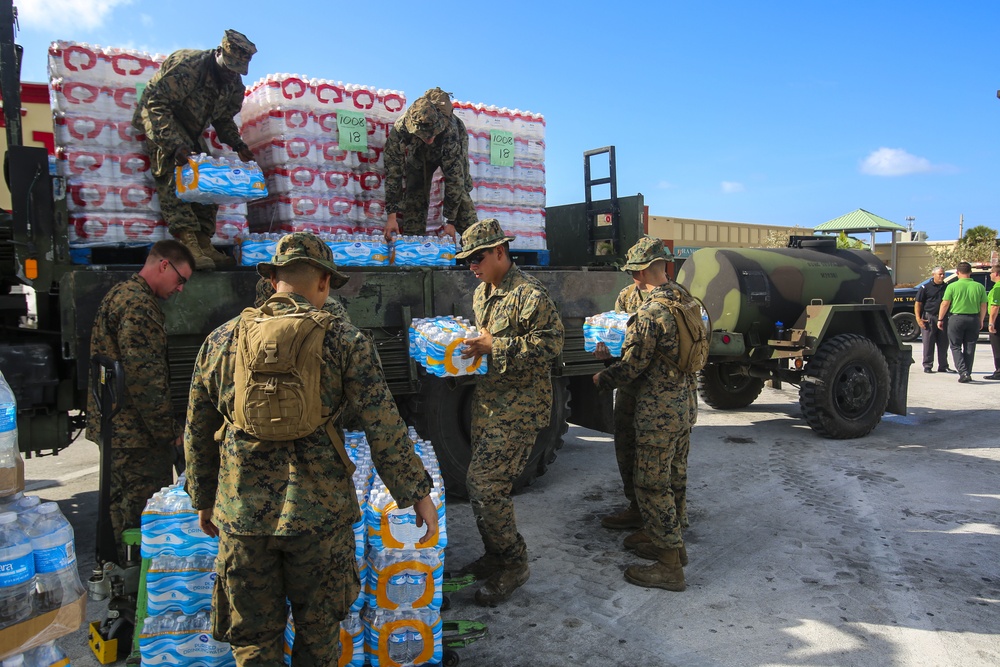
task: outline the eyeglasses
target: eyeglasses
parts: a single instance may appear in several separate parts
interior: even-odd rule
[[[483,260],[487,254],[487,250],[483,250],[465,259],[465,263],[470,266],[474,264],[481,264]]]
[[[187,283],[188,279],[181,275],[179,271],[172,263],[169,259],[165,259],[170,266],[175,272],[178,278],[178,284],[182,286]]]

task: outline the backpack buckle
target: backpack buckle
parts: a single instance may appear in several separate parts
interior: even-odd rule
[[[264,363],[277,363],[277,341],[266,341],[263,345],[263,349],[265,353]]]

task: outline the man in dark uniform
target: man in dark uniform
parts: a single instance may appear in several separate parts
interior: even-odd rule
[[[90,348],[91,356],[100,354],[122,363],[126,391],[122,409],[113,420],[111,463],[110,514],[120,557],[125,556],[120,538],[123,530],[140,526],[141,514],[148,499],[157,491],[173,482],[172,466],[181,444],[181,433],[174,416],[170,400],[165,319],[159,302],[182,290],[194,269],[194,258],[185,246],[174,240],[163,240],[153,245],[141,270],[110,290],[101,302],[93,324]],[[92,392],[88,392],[87,416],[88,438],[95,442],[101,442],[100,413]]]
[[[937,319],[942,297],[946,287],[944,280],[945,274],[942,267],[937,266],[932,269],[931,275],[932,281],[924,284],[919,288],[914,302],[914,313],[921,328],[923,347],[923,368],[925,373],[932,373],[936,349],[938,372],[954,372],[949,367],[947,353],[949,346],[947,327],[939,329],[937,325]]]
[[[211,239],[215,232],[217,206],[184,202],[176,196],[175,167],[186,165],[189,155],[208,151],[201,136],[209,125],[213,126],[220,140],[232,147],[243,161],[253,161],[253,153],[241,137],[233,118],[241,109],[245,91],[241,76],[247,74],[250,60],[257,48],[245,36],[234,30],[226,30],[220,47],[209,50],[179,50],[168,56],[146,87],[134,113],[132,125],[145,134],[162,213],[171,234],[187,246],[194,256],[198,271],[233,265],[235,260],[211,246]]]

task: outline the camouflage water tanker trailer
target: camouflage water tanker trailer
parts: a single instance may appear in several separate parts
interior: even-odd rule
[[[837,249],[835,238],[792,237],[787,249],[701,249],[692,254],[679,271],[678,281],[703,301],[713,327],[709,363],[698,376],[701,399],[716,409],[738,409],[750,405],[760,394],[766,380],[790,383],[799,386],[799,401],[805,421],[821,436],[840,439],[861,437],[877,426],[884,412],[905,415],[909,365],[913,362],[909,345],[902,344],[890,316],[894,284],[884,263],[867,251]]]

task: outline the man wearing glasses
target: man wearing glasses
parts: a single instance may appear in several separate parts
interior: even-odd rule
[[[123,406],[113,422],[111,466],[110,512],[120,557],[125,554],[120,540],[123,530],[140,526],[141,514],[149,497],[161,488],[173,482],[172,466],[180,451],[181,431],[175,420],[170,400],[165,319],[159,302],[183,290],[194,269],[195,260],[189,249],[176,240],[162,240],[153,245],[141,270],[110,290],[99,306],[92,328],[90,350],[91,356],[101,354],[122,363],[126,390]],[[92,393],[88,392],[87,419],[87,437],[94,442],[101,442],[100,413]]]
[[[467,476],[469,498],[485,548],[485,554],[462,570],[486,581],[474,597],[481,606],[494,606],[503,602],[529,578],[526,544],[517,530],[511,493],[515,480],[523,471],[539,432],[550,423],[552,399],[551,365],[563,348],[564,329],[557,310],[540,281],[522,272],[510,259],[509,244],[515,237],[504,234],[496,218],[476,222],[462,236],[464,250],[457,255],[482,283],[476,289],[473,301],[474,316],[481,335],[466,342],[464,358],[489,355],[488,374],[479,378],[473,397],[472,430],[472,457]]]

